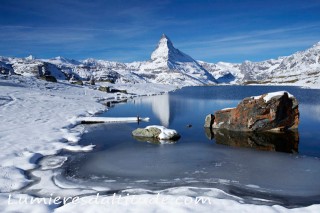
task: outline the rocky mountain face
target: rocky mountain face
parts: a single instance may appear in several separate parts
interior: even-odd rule
[[[252,84],[293,85],[316,87],[320,87],[320,42],[316,44],[307,50],[295,53],[291,56],[281,57],[260,62],[256,62],[246,61],[240,64],[236,64],[223,62],[215,63],[209,63],[201,61],[197,61],[188,55],[175,48],[172,42],[166,35],[162,35],[156,49],[152,52],[150,60],[141,62],[125,63],[114,62],[102,60],[88,59],[81,61],[72,60],[61,57],[49,59],[38,59],[32,56],[24,58],[16,58],[0,57],[0,74],[14,74],[39,77],[50,75],[60,80],[70,79],[72,77],[83,80],[88,80],[93,78],[97,81],[106,81],[114,83],[124,83],[129,82],[133,83],[146,82],[184,86],[223,84]]]

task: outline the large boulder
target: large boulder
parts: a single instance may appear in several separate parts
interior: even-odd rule
[[[247,97],[241,101],[236,108],[229,108],[220,110],[215,112],[214,115],[207,115],[205,122],[205,127],[208,127],[212,129],[225,129],[235,131],[285,131],[291,129],[298,129],[299,117],[298,102],[294,96],[284,91],[279,92],[270,93],[259,96]]]
[[[154,125],[152,126],[148,126],[145,128],[139,128],[133,131],[132,134],[134,137],[139,138],[154,138],[160,140],[177,140],[181,137],[180,136],[177,131],[172,129],[168,129],[162,126],[158,126]]]

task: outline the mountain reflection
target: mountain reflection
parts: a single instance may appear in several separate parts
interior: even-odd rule
[[[146,97],[143,99],[143,103],[151,105],[152,112],[154,113],[154,114],[159,120],[162,126],[169,127],[170,122],[172,118],[172,113],[170,109],[170,101],[169,94],[166,93],[166,94],[156,96],[152,96]]]
[[[291,131],[278,133],[272,132],[241,132],[231,131],[223,129],[210,130],[209,128],[205,128],[205,134],[210,140],[213,139],[215,140],[217,144],[220,144],[237,147],[253,148],[254,149],[268,151],[273,151],[291,153],[298,153],[299,137],[299,131]]]
[[[163,94],[165,95],[157,96],[157,98],[152,98],[152,110],[157,117],[158,117],[160,121],[163,126],[167,127],[169,126],[170,118],[170,112],[169,95],[167,94]]]

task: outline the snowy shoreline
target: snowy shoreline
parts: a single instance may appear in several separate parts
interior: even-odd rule
[[[177,88],[173,86],[152,84],[116,84],[117,88],[126,90],[137,95],[114,94],[106,93],[80,86],[76,86],[65,83],[50,83],[32,78],[15,76],[8,79],[0,79],[1,92],[0,97],[1,114],[0,137],[3,142],[4,150],[0,158],[0,178],[1,182],[0,189],[0,206],[5,211],[21,211],[21,204],[13,205],[8,205],[8,197],[13,191],[12,202],[17,201],[19,196],[30,197],[28,194],[24,194],[22,188],[26,187],[49,195],[59,190],[66,196],[77,194],[94,194],[104,189],[94,190],[79,186],[72,186],[60,185],[52,181],[52,174],[50,169],[60,167],[66,159],[49,159],[63,149],[71,151],[91,151],[95,146],[82,147],[77,144],[85,130],[82,125],[77,125],[77,116],[93,116],[108,109],[101,103],[104,101],[117,100],[117,97],[126,98],[148,95],[153,95],[171,91]],[[231,211],[238,208],[244,211],[249,211],[253,208],[267,212],[286,211],[292,211],[280,206],[269,206],[246,204],[242,204],[233,200],[210,197],[213,205],[189,206],[178,205],[174,203],[164,206],[156,203],[151,205],[139,205],[131,206],[137,211],[147,208],[157,210],[166,208],[173,211],[202,211],[214,208],[218,211]],[[84,206],[68,204],[59,208],[55,205],[22,205],[25,212],[35,211],[44,212],[50,212],[54,211],[61,212],[75,211]],[[160,195],[164,198],[172,199],[182,193],[183,197],[193,196],[189,188],[178,188]],[[33,176],[43,178],[41,185],[34,185],[25,175],[29,170]],[[86,211],[105,211],[107,206],[95,205],[86,205]],[[293,209],[294,212],[303,210],[313,212],[320,210],[320,205],[313,205],[308,207]],[[114,206],[120,211],[125,211],[128,206]],[[151,199],[154,195],[143,194],[138,196]],[[225,205],[231,205],[228,209]]]
[[[67,82],[52,83],[37,79],[33,77],[10,76],[9,78],[0,78],[0,84],[1,88],[0,99],[1,113],[0,134],[3,150],[0,159],[0,193],[7,193],[19,190],[29,185],[32,181],[25,176],[25,172],[33,169],[37,167],[36,162],[43,157],[53,155],[63,149],[71,151],[88,151],[92,150],[94,146],[90,146],[82,147],[77,144],[85,130],[76,120],[77,117],[92,116],[107,110],[106,106],[101,103],[103,101],[109,101],[135,97],[130,94],[121,94],[107,93],[96,90],[90,89],[86,86],[85,87],[72,85]],[[135,96],[158,94],[176,89],[176,87],[153,84],[135,84],[125,85],[117,84],[117,88],[125,87],[128,91],[136,94]],[[0,202],[2,206],[6,209],[6,200],[1,197]]]

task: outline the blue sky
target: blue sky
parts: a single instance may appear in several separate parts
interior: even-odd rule
[[[290,54],[308,48],[320,40],[320,0],[201,0],[195,1],[181,0],[177,1],[163,0],[154,1],[150,0],[142,1],[120,0],[109,1],[101,0],[1,0],[0,5],[0,55],[7,56],[25,57],[31,54],[41,58],[48,58],[59,56],[76,59],[94,58],[126,62],[141,60],[148,60],[163,32],[170,37],[175,47],[196,59],[211,62],[223,61],[234,62],[241,62],[245,60],[258,61]]]

